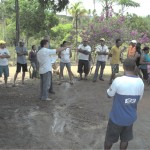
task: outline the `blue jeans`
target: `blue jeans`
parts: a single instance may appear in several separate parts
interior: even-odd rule
[[[96,80],[98,76],[99,69],[101,66],[99,78],[102,78],[103,77],[103,73],[106,63],[107,62],[101,61],[97,61],[96,66],[95,73],[93,79],[94,80]]]
[[[41,92],[40,90],[40,96],[41,100],[46,100],[48,98],[50,86],[51,86],[51,79],[52,75],[50,71],[44,74],[40,74],[40,80],[41,78],[40,83],[40,88]]]

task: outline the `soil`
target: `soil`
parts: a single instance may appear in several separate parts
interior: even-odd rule
[[[92,76],[91,74],[86,82],[85,80],[80,81],[74,80],[74,84],[70,85],[67,81],[58,86],[58,79],[57,75],[54,75],[54,85],[55,95],[50,95],[53,101],[39,101],[39,79],[29,79],[28,72],[23,86],[21,83],[21,74],[19,74],[16,87],[12,87],[13,77],[15,71],[15,67],[10,67],[10,75],[8,83],[8,88],[4,88],[3,82],[0,82],[0,148],[3,149],[69,149],[86,149],[90,150],[103,149],[103,145],[104,141],[108,118],[109,113],[112,105],[112,99],[108,99],[106,95],[106,90],[109,86],[110,67],[107,66],[104,73],[104,77],[105,81],[98,81],[94,84],[91,80]],[[129,144],[128,149],[133,149],[150,150],[150,100],[150,87],[146,86],[144,96],[138,107],[138,118],[134,125],[134,139]],[[113,145],[114,150],[119,148],[119,142]],[[73,72],[75,73],[77,68],[73,66]],[[94,67],[92,72],[94,72]],[[122,69],[120,74],[122,74]]]

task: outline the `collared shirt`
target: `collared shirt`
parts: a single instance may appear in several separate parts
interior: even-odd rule
[[[52,71],[52,63],[50,55],[56,55],[56,50],[54,49],[43,48],[45,47],[41,48],[37,53],[37,59],[39,63],[39,73],[42,74],[46,73],[50,71]]]
[[[107,46],[105,44],[104,46],[98,45],[96,48],[96,52],[104,52],[108,53],[109,51]],[[97,61],[103,61],[103,62],[107,61],[108,55],[97,55]]]

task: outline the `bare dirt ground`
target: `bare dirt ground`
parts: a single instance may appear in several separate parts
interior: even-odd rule
[[[72,149],[76,150],[81,149],[92,150],[103,149],[103,145],[109,112],[112,104],[112,100],[106,97],[106,90],[109,86],[108,83],[110,71],[110,67],[108,65],[105,70],[105,81],[98,81],[95,83],[91,82],[92,75],[90,76],[88,81],[75,81],[73,86],[66,82],[65,82],[60,85],[57,84],[58,77],[54,76],[54,89],[57,94],[49,96],[53,98],[53,101],[48,101],[44,102],[39,100],[39,79],[35,80],[29,79],[28,73],[27,73],[25,85],[21,85],[20,81],[21,77],[20,73],[18,83],[16,87],[12,87],[12,81],[15,70],[14,66],[10,68],[9,88],[5,88],[2,82],[0,82],[0,149],[5,149]],[[134,125],[134,140],[129,143],[129,149],[150,150],[150,87],[145,87],[145,91],[143,99],[140,103],[138,109],[138,119]],[[116,143],[113,147],[114,150],[119,148],[119,143]],[[76,72],[76,67],[73,67],[73,72]]]

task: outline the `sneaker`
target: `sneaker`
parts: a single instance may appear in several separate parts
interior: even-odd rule
[[[47,98],[46,101],[51,101],[52,99],[51,98]]]

